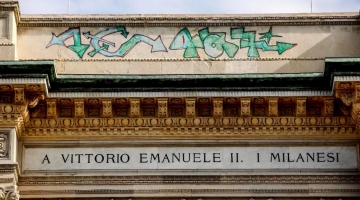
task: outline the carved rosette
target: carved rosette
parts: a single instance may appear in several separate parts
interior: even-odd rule
[[[240,100],[241,104],[241,116],[243,117],[247,117],[251,116],[251,109],[250,105],[251,99],[249,98],[245,98]]]
[[[297,98],[296,105],[296,115],[297,117],[301,117],[306,116],[306,98]]]
[[[85,112],[84,99],[75,99],[74,102],[75,110],[74,114],[75,118],[81,118],[85,117]]]
[[[195,98],[188,98],[185,100],[186,104],[186,117],[191,118],[195,117],[195,105],[196,101]]]
[[[102,116],[105,117],[112,117],[112,101],[110,100],[102,100]]]
[[[269,98],[269,116],[272,117],[277,117],[278,115],[278,98]]]
[[[158,99],[158,117],[168,117],[168,99],[166,98],[162,98]]]
[[[223,115],[223,98],[214,98],[213,101],[213,116],[216,117],[222,117]]]
[[[140,99],[130,99],[130,117],[140,117]]]

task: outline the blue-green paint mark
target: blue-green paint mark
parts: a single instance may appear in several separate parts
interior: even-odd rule
[[[188,29],[186,28],[184,28],[177,34],[170,45],[169,49],[174,50],[185,49],[183,56],[185,58],[195,58],[199,57],[197,50],[197,48],[202,48],[203,50],[204,46],[200,38],[197,34],[193,37],[191,37],[191,35]]]
[[[192,37],[188,29],[184,28],[176,35],[169,48],[172,50],[185,49],[183,56],[185,58],[196,58],[200,56],[197,51],[197,47],[205,50],[205,53],[211,57],[216,58],[222,55],[224,51],[231,58],[233,58],[237,52],[239,48],[238,46],[232,43],[227,42],[225,39],[226,33],[210,33],[207,27],[198,31],[199,35],[196,35]]]
[[[283,37],[279,35],[273,35],[272,32],[272,28],[271,26],[268,32],[260,33],[258,34],[263,36],[259,38],[261,39],[265,39],[265,38],[267,39],[267,43],[269,43],[272,37]]]
[[[127,38],[128,33],[124,27],[117,27],[113,28],[108,28],[99,32],[92,36],[89,32],[84,33],[86,38],[91,38],[90,44],[93,46],[94,50],[87,54],[92,57],[96,54],[99,53],[107,57],[123,57],[129,53],[133,47],[137,45],[140,42],[144,42],[152,47],[151,52],[167,51],[167,50],[162,41],[160,36],[154,40],[146,36],[138,34],[133,35],[130,39],[121,45],[119,49],[114,52],[109,52],[108,49],[109,45],[115,46],[115,43],[106,40],[102,38],[110,34],[113,34],[119,32],[126,38]],[[103,46],[100,46],[99,42],[103,42]]]
[[[234,39],[240,39],[240,48],[249,48],[248,53],[248,57],[259,57],[259,54],[258,49],[262,49],[264,51],[277,51],[279,55],[280,55],[287,50],[297,45],[297,44],[281,42],[276,42],[276,45],[270,45],[264,40],[255,41],[256,32],[254,31],[245,31],[244,28],[233,28],[235,29],[231,29],[231,38]],[[263,36],[260,38],[267,38],[269,41],[272,37],[276,37],[279,35],[272,35],[271,31],[272,33],[271,27],[268,33],[263,33]]]
[[[75,52],[79,58],[82,58],[84,54],[89,47],[89,45],[86,45],[81,43],[81,39],[80,28],[76,27],[78,28],[70,28],[64,32],[56,36],[53,32],[52,34],[52,38],[48,45],[45,47],[47,48],[53,45],[59,45],[64,46]],[[66,40],[71,37],[73,37],[74,43],[73,45],[66,46],[65,43]]]

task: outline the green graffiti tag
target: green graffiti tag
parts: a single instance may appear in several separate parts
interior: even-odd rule
[[[297,45],[297,44],[281,42],[276,42],[276,45],[269,45],[270,39],[273,37],[282,37],[279,35],[273,35],[272,32],[272,28],[270,28],[268,32],[264,33],[260,33],[260,35],[264,35],[259,39],[265,39],[265,38],[269,41],[262,40],[256,41],[255,39],[256,35],[256,31],[245,31],[244,28],[234,28],[232,29],[231,30],[231,38],[234,39],[240,39],[240,48],[249,48],[248,53],[247,52],[248,57],[259,57],[259,54],[258,49],[262,49],[264,51],[277,51],[279,55],[280,55],[287,50]]]
[[[216,58],[222,55],[224,51],[229,56],[227,57],[233,58],[237,52],[239,48],[238,46],[232,43],[225,41],[226,34],[221,32],[217,33],[209,33],[208,27],[199,31],[199,35],[204,44],[204,49],[207,55],[211,57]]]
[[[192,58],[199,57],[198,53],[196,49],[197,48],[204,48],[204,46],[199,36],[197,35],[196,35],[193,37],[191,37],[191,35],[188,29],[186,28],[184,28],[177,34],[170,45],[169,49],[174,50],[185,49],[183,56],[185,58]]]
[[[275,51],[280,55],[298,44],[278,41],[277,40],[275,45],[270,45],[271,38],[279,38],[283,36],[279,35],[272,34],[272,28],[271,26],[267,32],[259,33],[259,40],[256,40],[256,31],[245,31],[245,28],[231,28],[230,33],[230,39],[239,39],[239,45],[233,43],[226,40],[226,32],[210,32],[208,28],[204,28],[198,31],[196,35],[192,36],[188,28],[184,28],[179,31],[170,44],[169,49],[174,50],[179,50],[184,49],[183,56],[185,58],[199,58],[198,49],[203,49],[206,55],[212,58],[217,58],[221,56],[225,53],[229,58],[234,58],[240,48],[248,48],[247,57],[260,57],[259,52],[259,48],[263,51]],[[115,42],[106,40],[106,36],[114,34],[120,35],[126,39],[129,33],[124,26],[119,26],[117,27],[105,28],[92,35],[89,31],[83,33],[86,39],[90,39],[90,45],[87,44],[82,44],[80,27],[71,28],[57,35],[56,36],[53,32],[51,40],[46,47],[47,48],[53,45],[58,45],[63,46],[75,52],[78,57],[82,58],[91,44],[94,49],[87,54],[91,57],[93,57],[97,54],[107,57],[125,57],[135,46],[141,42],[151,46],[151,53],[158,52],[168,52],[162,40],[160,34],[157,38],[153,39],[147,36],[139,34],[135,34],[125,42],[124,41],[116,51],[110,51],[116,46]],[[65,41],[72,37],[73,39],[73,45],[66,45]],[[112,46],[111,50],[108,48]]]
[[[96,54],[99,53],[107,57],[123,57],[127,55],[138,43],[143,42],[151,46],[151,53],[158,52],[162,51],[167,53],[167,50],[163,44],[160,35],[154,40],[146,36],[138,34],[134,34],[130,39],[121,45],[119,49],[114,52],[108,52],[109,45],[115,47],[115,43],[106,40],[102,38],[108,35],[113,34],[119,32],[127,39],[128,33],[125,28],[120,26],[121,27],[108,28],[98,32],[95,35],[91,35],[90,32],[83,33],[86,38],[91,38],[90,44],[95,49],[87,54],[92,57]],[[102,46],[100,46],[100,42],[102,42]]]
[[[183,56],[185,58],[195,58],[199,57],[197,50],[198,47],[204,49],[205,53],[211,57],[216,58],[222,55],[224,51],[231,58],[233,58],[237,52],[239,48],[238,46],[225,40],[226,34],[221,32],[217,33],[210,33],[208,28],[205,28],[198,31],[199,35],[192,37],[188,29],[184,28],[176,35],[169,48],[169,49],[174,50],[185,49]]]
[[[86,45],[81,43],[81,39],[80,28],[76,27],[77,28],[70,28],[64,32],[56,36],[53,32],[52,34],[52,38],[48,45],[45,47],[47,48],[53,45],[59,45],[64,46],[68,48],[75,52],[79,58],[82,58],[84,54],[89,47],[91,45]],[[67,46],[65,45],[65,41],[72,36],[73,38],[74,44],[72,45]]]

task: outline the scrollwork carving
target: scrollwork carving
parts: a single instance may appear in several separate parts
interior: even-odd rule
[[[353,101],[353,96],[352,92],[338,92],[337,94],[336,92],[336,97],[340,99],[346,106],[351,106],[351,105]]]
[[[29,96],[28,101],[28,106],[29,108],[33,108],[37,106],[40,100],[44,100],[44,95],[40,94],[42,95],[33,95]]]

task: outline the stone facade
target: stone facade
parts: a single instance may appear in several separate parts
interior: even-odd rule
[[[208,200],[219,199],[273,200],[302,199],[333,200],[358,199],[360,195],[359,153],[360,105],[360,25],[358,13],[297,14],[275,15],[79,15],[20,15],[18,1],[3,1],[0,6],[0,199],[148,199]]]

